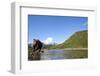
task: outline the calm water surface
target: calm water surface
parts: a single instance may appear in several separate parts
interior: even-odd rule
[[[87,51],[88,50],[45,50],[44,53],[41,54],[41,60],[53,60],[64,59],[68,59],[81,58],[87,58],[87,54],[88,56]]]

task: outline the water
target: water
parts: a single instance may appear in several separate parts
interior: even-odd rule
[[[69,59],[82,58],[87,58],[87,50],[45,50],[44,53],[41,54],[41,60],[54,60],[65,59]]]
[[[60,59],[64,59],[64,54],[63,56],[64,52],[63,50],[49,50],[47,51],[43,51],[45,52],[41,54],[41,60],[53,60]]]

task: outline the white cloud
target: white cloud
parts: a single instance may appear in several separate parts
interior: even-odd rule
[[[53,38],[52,37],[48,37],[45,41],[42,41],[46,44],[52,44],[53,42]]]

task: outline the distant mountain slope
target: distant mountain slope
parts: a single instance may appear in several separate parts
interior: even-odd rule
[[[70,48],[87,48],[88,46],[88,33],[87,32],[89,31],[85,30],[83,31],[79,31],[74,33],[70,38],[66,40],[62,43],[55,46],[51,47],[53,49],[57,49]]]

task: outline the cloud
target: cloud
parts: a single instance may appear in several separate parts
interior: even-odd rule
[[[46,44],[52,44],[53,42],[53,38],[52,37],[48,37],[45,41],[42,41]]]

